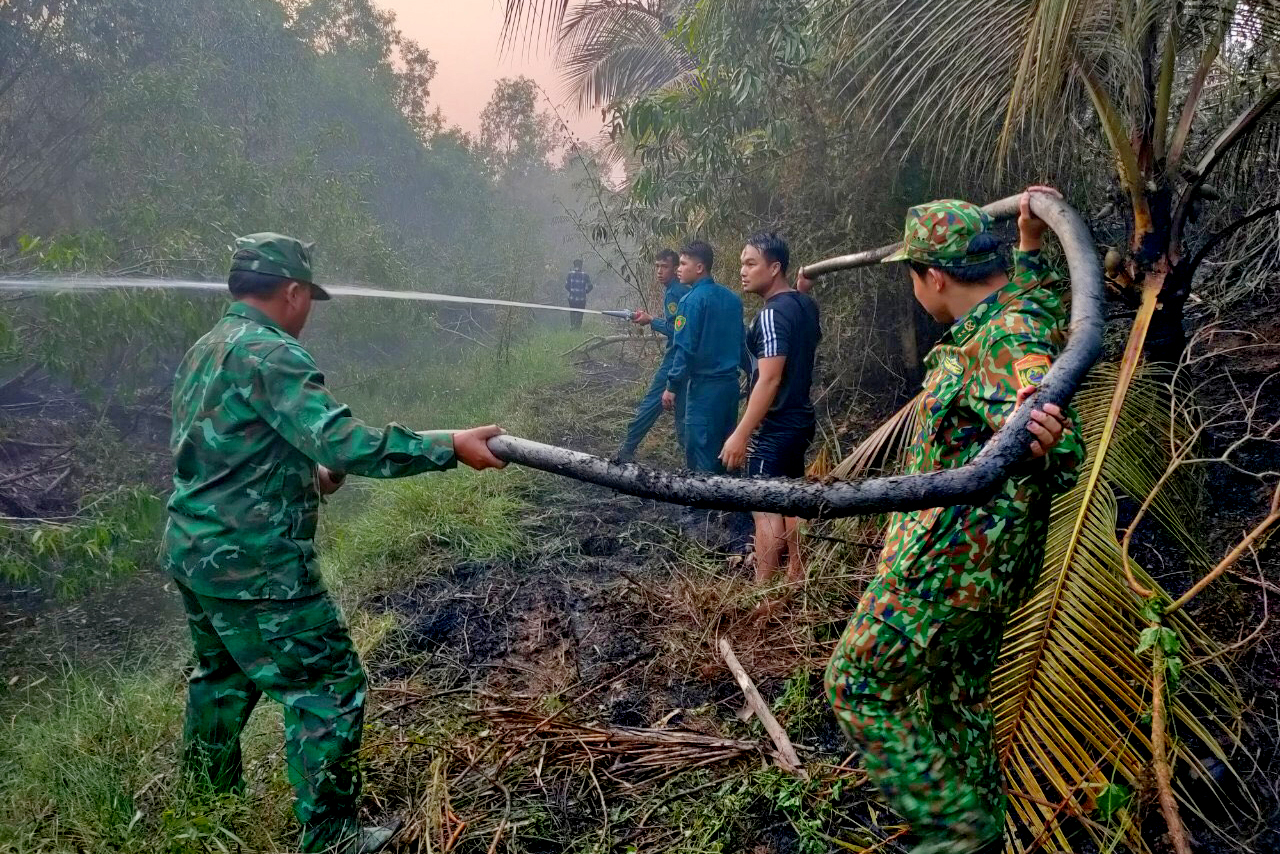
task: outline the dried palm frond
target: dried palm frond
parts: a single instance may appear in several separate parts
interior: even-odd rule
[[[579,756],[594,760],[612,759],[612,764],[603,767],[610,776],[639,778],[651,782],[685,771],[751,756],[772,755],[774,749],[756,741],[721,738],[684,730],[626,727],[602,727],[557,720],[549,722],[545,716],[517,709],[497,708],[484,710],[484,716],[516,739],[539,747],[546,757],[566,759]]]
[[[919,405],[919,395],[909,401],[854,448],[830,473],[831,477],[843,480],[869,476],[873,473],[886,472],[896,468],[903,457],[906,448],[919,429],[918,413]]]
[[[1168,385],[1152,370],[1139,371],[1130,382],[1111,431],[1107,425],[1120,373],[1114,365],[1098,367],[1073,401],[1090,455],[1077,486],[1054,502],[1042,574],[1028,602],[1011,616],[992,692],[1000,754],[1011,794],[1009,821],[1016,832],[1012,850],[1021,852],[1027,839],[1047,840],[1069,848],[1068,827],[1075,816],[1100,846],[1119,838],[1134,851],[1148,851],[1135,821],[1122,821],[1112,830],[1089,820],[1097,798],[1112,782],[1139,788],[1150,761],[1149,728],[1143,721],[1149,710],[1149,666],[1133,652],[1146,621],[1140,613],[1142,605],[1125,583],[1117,527],[1117,490],[1141,501],[1147,495],[1169,462],[1162,454],[1163,436],[1189,434],[1191,425],[1169,424]],[[1236,691],[1217,674],[1202,670],[1186,673],[1182,690],[1173,699],[1171,714],[1186,739],[1177,745],[1177,759],[1209,778],[1192,745],[1196,742],[1226,765],[1229,761],[1220,743],[1231,743],[1241,703]],[[1204,551],[1185,521],[1192,504],[1185,484],[1162,497],[1158,517],[1166,534],[1183,548],[1195,564],[1204,561]],[[1179,614],[1177,630],[1185,645],[1207,653],[1216,645],[1186,614]],[[1136,569],[1140,583],[1159,589],[1147,574]],[[1183,807],[1197,811],[1183,791]]]
[[[897,472],[900,468],[906,449],[919,430],[919,396],[909,401],[861,442],[823,477],[835,480],[845,480]],[[848,555],[845,546],[852,545],[863,549],[876,547],[883,525],[883,516],[869,517],[852,517],[820,523],[822,533],[813,535],[822,543],[816,547],[811,564],[817,568],[828,567],[843,572]]]
[[[1150,759],[1149,733],[1142,721],[1148,710],[1149,667],[1132,652],[1146,623],[1139,613],[1142,604],[1125,585],[1117,532],[1117,493],[1142,501],[1168,466],[1166,437],[1188,436],[1193,425],[1171,423],[1168,376],[1153,368],[1141,368],[1125,387],[1114,424],[1107,426],[1120,374],[1117,365],[1100,365],[1074,398],[1077,420],[1090,454],[1076,488],[1055,500],[1042,575],[1029,601],[1011,617],[990,701],[997,712],[998,742],[1011,796],[1012,852],[1027,850],[1027,840],[1051,841],[1070,851],[1067,823],[1075,819],[1101,842],[1110,830],[1090,818],[1097,797],[1113,781],[1137,788]],[[1181,731],[1226,765],[1228,756],[1219,744],[1230,743],[1242,702],[1225,674],[1203,670],[1187,671],[1171,712]],[[896,469],[918,425],[914,399],[874,432],[837,466],[832,476],[852,478]],[[1185,479],[1165,486],[1153,505],[1152,516],[1195,567],[1210,563],[1190,520],[1198,484]],[[1179,613],[1177,630],[1188,646],[1207,654],[1217,646],[1188,616]],[[1137,851],[1147,851],[1134,821],[1121,821],[1114,832]],[[1178,760],[1210,778],[1188,741],[1180,742]],[[1197,810],[1183,791],[1185,808]],[[868,524],[855,518],[839,524]],[[1155,584],[1144,572],[1140,581]]]

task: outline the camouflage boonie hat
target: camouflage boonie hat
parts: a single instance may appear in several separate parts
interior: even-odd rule
[[[972,266],[1000,258],[998,242],[993,239],[978,242],[978,251],[971,251],[970,246],[974,239],[983,234],[990,234],[991,219],[980,207],[962,200],[949,199],[935,201],[910,208],[907,215],[902,246],[898,251],[884,259],[882,263],[912,261],[943,268]]]
[[[258,233],[235,238],[236,250],[232,256],[231,271],[249,271],[278,276],[311,285],[314,300],[329,300],[331,295],[313,281],[311,258],[314,243],[304,243],[294,238],[274,233]]]

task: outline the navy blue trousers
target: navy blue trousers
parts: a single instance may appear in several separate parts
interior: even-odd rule
[[[719,457],[725,441],[736,427],[740,394],[737,375],[724,377],[693,377],[689,383],[685,415],[685,451],[687,468],[694,472],[724,473]]]
[[[666,388],[672,357],[671,351],[668,351],[656,372],[648,390],[639,404],[620,449],[620,454],[627,456],[633,455],[644,438],[663,412],[661,401],[662,395]],[[675,432],[678,443],[683,447],[685,442],[685,422],[686,397],[685,388],[676,391],[675,412]]]

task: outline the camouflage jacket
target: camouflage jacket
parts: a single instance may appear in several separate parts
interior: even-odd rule
[[[980,506],[952,506],[891,514],[876,579],[868,589],[878,616],[924,644],[948,608],[1000,611],[1015,607],[1028,592],[1041,567],[1051,496],[1073,487],[1085,451],[1078,432],[1073,430],[1043,459],[1025,461],[988,502]],[[919,431],[907,454],[906,471],[916,473],[959,467],[972,460],[1014,409],[1018,389],[1038,382],[1066,341],[1067,324],[1059,297],[1044,285],[1056,280],[1037,253],[1014,252],[1015,271],[1010,283],[954,323],[924,360],[927,373],[919,403]]]
[[[255,308],[236,301],[217,324],[188,351],[176,373],[173,393],[171,447],[175,463],[174,491],[169,502],[163,549],[170,573],[186,587],[204,596],[239,599],[288,599],[314,595],[324,589],[316,563],[314,544],[320,498],[315,482],[316,463],[335,471],[385,479],[450,468],[457,465],[450,433],[416,433],[394,423],[381,430],[362,423],[324,387],[324,378],[306,349]]]

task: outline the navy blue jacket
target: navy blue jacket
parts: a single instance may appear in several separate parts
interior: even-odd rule
[[[677,315],[672,323],[674,356],[668,376],[668,389],[675,392],[684,382],[713,378],[735,378],[742,365],[745,343],[742,300],[738,295],[707,277],[695,283],[679,303]]]
[[[650,325],[653,330],[668,338],[667,347],[669,351],[674,345],[674,323],[679,311],[679,305],[684,296],[689,293],[690,288],[674,277],[665,290],[663,300],[663,315],[654,318]]]

